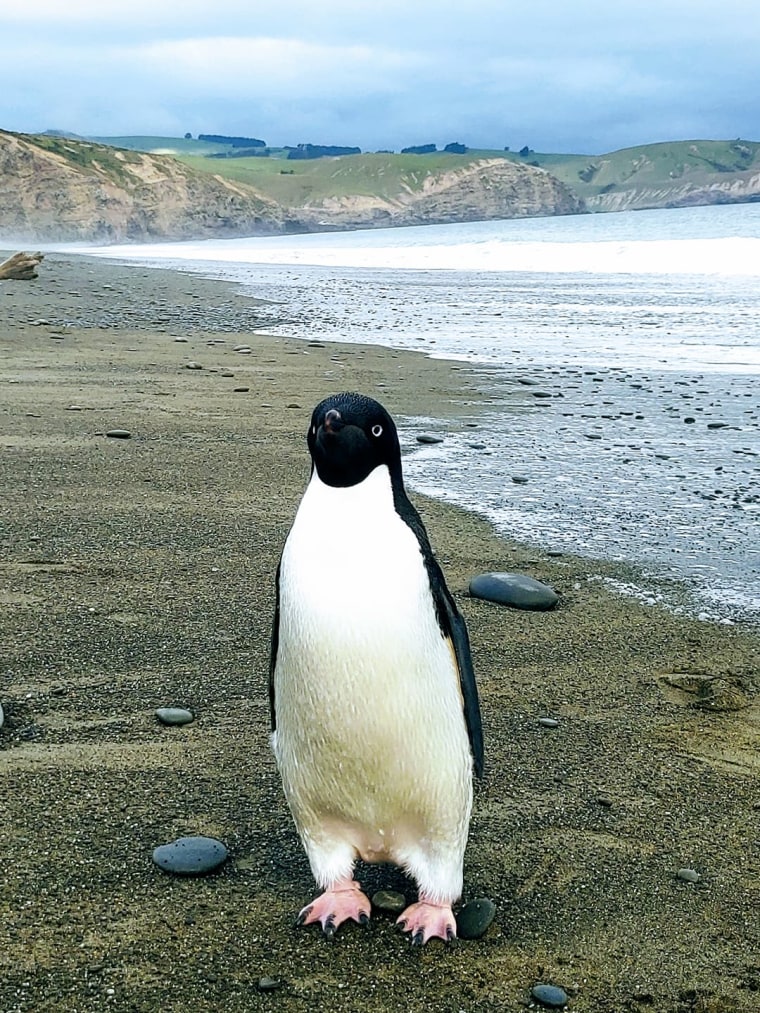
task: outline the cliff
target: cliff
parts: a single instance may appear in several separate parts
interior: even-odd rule
[[[280,207],[245,185],[191,169],[170,157],[116,149],[105,145],[59,138],[14,134],[0,131],[0,234],[10,239],[25,241],[83,241],[114,242],[237,236],[283,231],[287,220]]]
[[[586,203],[590,211],[615,211],[681,207],[717,204],[755,202],[760,201],[760,169],[743,172],[737,172],[729,176],[701,182],[683,181],[660,185],[629,186],[618,190],[587,197]]]
[[[344,171],[350,182],[341,192],[314,194],[314,189],[297,190],[302,179],[289,170],[261,179],[262,188],[188,165],[168,155],[116,148],[101,143],[47,135],[22,135],[0,131],[0,233],[7,241],[90,241],[109,243],[239,236],[330,228],[343,229],[426,224],[574,213],[585,210],[583,200],[543,169],[517,164],[501,158],[487,158],[400,177],[388,192],[374,176],[368,186],[353,180],[350,169]],[[349,158],[320,160],[327,166],[357,165]],[[264,193],[267,181],[280,186],[273,193]]]
[[[364,228],[374,226],[401,226],[515,218],[578,213],[585,210],[584,202],[562,183],[543,169],[513,163],[501,158],[479,159],[467,165],[427,176],[418,189],[403,185],[397,193],[380,195],[347,195],[322,198],[291,210],[304,222],[312,227],[326,225],[347,228]]]

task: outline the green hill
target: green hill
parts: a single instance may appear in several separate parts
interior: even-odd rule
[[[544,169],[565,185],[592,211],[760,200],[760,142],[740,140],[695,140],[664,142],[628,148],[600,155],[545,153],[524,149],[522,153],[501,150],[473,149],[461,155],[441,151],[425,155],[376,153],[307,160],[287,160],[287,149],[269,149],[270,157],[236,157],[233,146],[183,138],[135,137],[97,138],[100,143],[159,154],[171,154],[192,168],[251,186],[263,195],[292,209],[323,200],[367,197],[393,200],[395,195],[422,191],[426,182],[450,170],[463,169],[477,161],[499,159]]]

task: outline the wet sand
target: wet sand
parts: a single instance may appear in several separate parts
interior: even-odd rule
[[[461,365],[381,348],[299,342],[256,335],[257,304],[224,284],[184,275],[50,255],[37,282],[0,282],[0,698],[6,717],[0,732],[0,1007],[3,1011],[138,1010],[520,1010],[537,981],[563,986],[574,1010],[749,1013],[760,1008],[759,631],[692,621],[608,592],[595,576],[630,577],[621,566],[552,555],[496,537],[485,521],[446,505],[414,496],[471,633],[485,725],[487,774],[478,786],[465,869],[465,900],[488,895],[497,905],[497,917],[483,939],[413,950],[385,915],[374,916],[369,931],[348,925],[328,944],[317,931],[293,928],[294,913],[313,895],[311,876],[288,816],[268,744],[267,674],[274,569],[309,468],[304,436],[312,405],[331,390],[358,389],[381,399],[393,414],[443,417],[454,429],[486,411],[477,373]],[[518,570],[551,583],[562,596],[550,613],[519,613],[468,598],[469,577],[484,570]],[[202,879],[171,878],[151,863],[152,848],[187,833],[217,836],[232,853],[220,872]],[[153,713],[164,704],[191,707],[197,720],[182,728],[162,728]],[[362,867],[365,885],[413,891],[395,869]],[[676,878],[682,866],[700,873],[696,885]],[[264,975],[282,983],[272,994],[258,990]],[[107,438],[115,427],[130,431],[131,439]],[[538,725],[544,715],[560,721],[556,730]]]

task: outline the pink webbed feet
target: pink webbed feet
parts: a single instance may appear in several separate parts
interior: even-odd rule
[[[411,945],[424,945],[430,938],[439,938],[446,942],[452,942],[456,937],[456,924],[451,905],[434,903],[423,899],[406,908],[398,918],[397,923],[403,931],[411,933]]]
[[[371,906],[369,899],[361,890],[356,880],[346,880],[340,882],[317,897],[298,914],[297,925],[306,925],[319,922],[327,938],[332,938],[338,928],[344,921],[353,920],[364,926],[369,922]]]

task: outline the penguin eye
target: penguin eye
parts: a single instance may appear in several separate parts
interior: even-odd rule
[[[379,424],[377,424],[372,427],[371,432],[373,436],[378,437],[383,433],[383,427]]]

